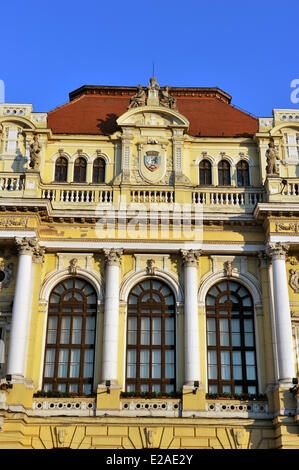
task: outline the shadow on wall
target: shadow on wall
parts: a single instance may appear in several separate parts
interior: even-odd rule
[[[15,159],[14,159],[11,167],[14,172],[25,172],[26,170],[27,157],[24,157],[20,151],[21,150],[17,150]]]
[[[107,135],[111,134],[119,130],[119,128],[116,122],[119,116],[115,115],[117,114],[110,113],[109,115],[108,113],[105,119],[98,119],[98,123],[97,126],[99,130],[100,130],[102,134]]]

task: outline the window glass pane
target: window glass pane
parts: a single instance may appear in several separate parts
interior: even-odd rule
[[[131,294],[129,297],[129,304],[137,304],[137,299],[138,301],[137,297]]]
[[[92,388],[91,384],[84,384],[83,387],[83,393],[86,395],[90,395],[92,392]]]
[[[87,317],[86,322],[85,345],[86,344],[94,344],[95,332],[95,317]]]
[[[92,349],[87,349],[89,350],[85,350],[84,359],[84,370],[83,375],[85,378],[89,378],[93,377],[93,368],[94,354],[94,350]]]
[[[240,320],[238,319],[233,319],[231,320],[232,338],[232,346],[240,346],[241,337],[240,336]]]
[[[50,297],[50,303],[59,303],[60,299],[60,296],[56,295],[57,294],[52,293]]]
[[[78,349],[72,349],[71,352],[70,374],[70,377],[74,378],[75,377],[79,377],[80,373],[80,352],[82,352]]]
[[[232,291],[236,291],[240,286],[241,285],[235,282],[230,282],[229,284],[231,292]]]
[[[235,385],[234,388],[234,393],[239,394],[241,394],[243,391],[242,385]]]
[[[228,319],[220,319],[220,342],[221,346],[229,346],[229,330]]]
[[[150,295],[151,294],[147,293],[142,297],[142,302],[144,303],[149,301],[150,297]]]
[[[137,287],[136,285],[132,291],[132,293],[137,295],[138,297],[143,291],[140,286],[141,285],[137,285]]]
[[[230,352],[228,351],[221,351],[221,375],[223,380],[228,380],[231,378],[230,369]]]
[[[174,384],[166,384],[166,393],[171,393],[175,391],[174,388]]]
[[[160,384],[152,384],[152,391],[156,393],[159,393],[161,391],[161,387]]]
[[[56,338],[58,317],[50,315],[49,318],[48,322],[48,326],[47,343],[54,344],[52,343],[56,343]]]
[[[161,351],[159,350],[153,350],[152,353],[152,378],[161,378]]]
[[[144,345],[149,345],[150,343],[150,318],[146,317],[142,317],[141,320],[141,344]]]
[[[168,345],[173,345],[175,344],[174,329],[174,318],[166,318],[165,321],[165,331],[166,329],[165,336],[165,344]]]
[[[208,336],[207,334],[208,344],[210,346],[216,346],[216,324],[215,319],[209,318],[207,320],[207,328]]]
[[[219,289],[218,291],[217,287],[213,287],[213,288],[209,290],[209,294],[215,296],[216,298],[219,294]]]
[[[159,291],[162,285],[161,282],[157,281],[153,281],[153,289],[157,290]]]
[[[161,343],[161,318],[153,318],[152,321],[152,344],[155,345],[160,345]]]
[[[143,289],[145,290],[149,290],[150,288],[150,281],[143,281],[142,284]]]
[[[174,378],[175,375],[174,370],[174,350],[166,350],[165,353],[165,377],[168,378]]]
[[[136,350],[131,350],[130,348],[127,352],[127,377],[130,378],[135,378],[136,376]]]
[[[91,295],[90,294],[87,298],[87,303],[88,305],[92,304],[96,304],[97,298],[95,294]]]
[[[224,295],[219,299],[219,303],[223,303],[227,301],[228,300],[228,296],[226,294]]]
[[[216,304],[215,303],[216,299],[208,295],[206,301],[208,306],[212,306]]]
[[[61,384],[61,383],[57,385],[57,390],[61,392],[66,392],[66,384]]]
[[[223,393],[231,393],[231,386],[229,385],[223,385],[222,390],[223,388]]]
[[[255,394],[257,393],[256,386],[248,386],[248,393],[251,394]]]
[[[70,330],[71,317],[67,316],[63,316],[61,320],[61,326],[60,343],[63,344],[69,344]]]
[[[236,296],[232,295],[230,295],[230,299],[233,303],[238,304],[239,304],[239,300]]]
[[[58,373],[57,375],[62,378],[67,377],[68,368],[68,364],[69,350],[65,349],[61,349],[59,353]]]
[[[243,306],[251,306],[252,304],[252,302],[250,297],[246,297],[242,299]]]
[[[222,282],[221,282],[217,284],[217,288],[221,291],[226,291],[227,289],[227,283],[228,282],[224,281]]]
[[[213,351],[209,350],[208,353],[208,375],[209,379],[217,379],[218,374],[217,371],[217,356],[216,351],[212,350]]]
[[[255,368],[255,361],[254,352],[252,351],[246,351],[245,355],[246,359],[246,370],[247,380],[254,380],[256,379]]]
[[[210,384],[209,387],[209,393],[218,393],[218,386],[215,384]]]
[[[91,286],[87,285],[83,280],[76,278],[75,281],[75,288],[79,289],[80,291],[85,285],[85,294],[87,294],[86,290],[88,289],[92,291]]]
[[[81,337],[82,321],[82,317],[74,317],[73,320],[72,339],[72,344],[80,344],[81,342]]]
[[[236,380],[241,380],[242,378],[242,367],[241,352],[239,351],[233,351],[233,378]]]
[[[140,387],[141,392],[148,392],[149,390],[149,384],[141,384]]]
[[[174,299],[173,295],[169,295],[169,296],[165,298],[165,301],[166,305],[173,305],[174,303]]]
[[[54,293],[56,293],[60,295],[64,292],[65,288],[64,288],[63,284],[58,284],[55,288],[53,292]]]
[[[127,387],[126,388],[128,392],[134,392],[135,390],[135,385],[133,384],[127,384]]]
[[[46,353],[45,364],[45,371],[44,373],[45,377],[53,377],[54,375],[54,369],[55,353],[55,349],[47,349]]]
[[[150,358],[149,350],[141,350],[140,353],[140,378],[149,378],[149,356]]]
[[[161,290],[160,292],[161,292],[163,296],[166,296],[170,294],[171,292],[169,288],[167,288],[169,287],[164,285]]]
[[[69,392],[77,393],[78,391],[78,384],[70,384],[69,387]]]
[[[128,317],[128,344],[136,344],[137,342],[137,318],[135,317]]]

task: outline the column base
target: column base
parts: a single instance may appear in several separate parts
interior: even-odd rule
[[[199,387],[197,388],[194,387],[194,381],[187,383],[183,386],[182,395],[182,407],[183,411],[200,411],[198,410],[205,411],[205,405],[206,401],[205,396],[205,390],[201,382],[199,382]]]
[[[97,397],[96,408],[103,410],[120,410],[120,396],[121,388],[117,382],[118,381],[111,381],[109,388],[106,384],[106,382],[99,384],[97,388]]]
[[[275,416],[295,416],[296,414],[297,406],[296,397],[291,393],[290,389],[292,388],[292,384],[290,381],[286,382],[279,381],[275,386],[273,392],[272,391],[273,397],[273,411]]]
[[[9,407],[9,405],[20,405],[26,408],[31,409],[33,400],[34,386],[33,381],[29,379],[25,379],[24,377],[16,375],[12,375],[10,381],[6,380],[4,381],[12,387],[6,390],[6,403]]]

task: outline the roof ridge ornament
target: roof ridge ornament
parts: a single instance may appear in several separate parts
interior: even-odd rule
[[[151,77],[148,84],[147,89],[147,98],[146,93],[141,84],[137,85],[137,92],[131,97],[130,102],[128,109],[131,109],[143,106],[161,106],[169,108],[177,111],[176,102],[176,98],[172,97],[169,93],[169,86],[165,86],[163,90],[160,87],[155,77]]]

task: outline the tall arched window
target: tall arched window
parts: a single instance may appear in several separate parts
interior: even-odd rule
[[[104,183],[105,181],[105,160],[102,158],[100,157],[96,159],[93,164],[93,183]]]
[[[74,182],[76,182],[81,183],[86,182],[86,175],[87,163],[85,158],[81,157],[80,157],[78,158],[77,158],[74,164]]]
[[[94,368],[95,330],[97,303],[97,296],[93,287],[83,279],[77,278],[68,278],[58,284],[53,290],[50,296],[49,305],[43,383],[43,389],[47,391],[51,390],[65,392],[74,392],[88,394],[92,393]]]
[[[237,186],[249,186],[250,182],[249,181],[249,166],[247,162],[243,160],[242,160],[238,162],[237,167]]]
[[[200,185],[211,185],[212,181],[211,167],[211,163],[207,160],[202,160],[199,165],[199,179]]]
[[[65,157],[60,157],[56,160],[55,167],[55,181],[58,182],[66,182],[67,180],[68,161],[67,160]]]
[[[249,292],[243,285],[231,280],[225,280],[218,283],[209,290],[206,299],[207,337],[208,372],[208,387],[209,393],[244,393],[257,394],[257,379],[255,346],[253,301]]]
[[[135,286],[130,293],[128,300],[126,377],[126,390],[130,392],[175,392],[176,385],[175,372],[175,299],[172,291],[164,282],[154,279],[149,279],[143,281]]]
[[[229,163],[227,160],[221,160],[218,165],[218,185],[222,186],[226,186],[231,184],[230,164]]]

